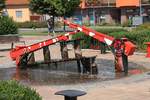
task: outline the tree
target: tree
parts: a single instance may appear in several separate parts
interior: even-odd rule
[[[2,10],[4,7],[5,9],[5,0],[0,0],[0,14]]]
[[[72,16],[76,8],[79,7],[80,1],[81,0],[54,0],[57,2],[54,2],[54,3],[56,10],[56,11],[59,16],[64,16],[68,17]]]
[[[0,16],[0,35],[14,34],[17,34],[18,32],[18,28],[16,24],[13,20],[14,19],[7,17],[9,16]]]
[[[64,19],[67,17],[68,17],[72,16],[75,10],[79,5],[81,0],[55,0],[58,2],[54,2],[57,4],[54,4],[57,10],[56,10],[60,17],[61,16],[62,17],[63,15]],[[64,24],[64,32],[65,30],[65,22]]]
[[[58,16],[61,17],[66,17],[64,16],[70,17],[78,6],[79,6],[80,2],[80,0],[31,0],[30,2],[30,6],[29,4],[31,11],[32,11],[39,14],[48,14],[48,15],[53,17],[53,26],[54,24],[54,17]]]

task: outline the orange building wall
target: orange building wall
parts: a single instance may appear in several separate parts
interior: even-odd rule
[[[81,0],[80,8],[84,9],[85,7],[85,0]]]
[[[138,6],[136,7],[140,6],[140,0],[116,0],[116,7],[129,7],[132,6],[130,7]]]
[[[7,7],[7,10],[9,17],[12,17],[14,21],[19,22],[31,21],[30,20],[30,11],[28,7],[27,5],[27,7],[21,6],[17,7],[17,6],[13,7]],[[22,13],[22,17],[17,18],[16,13],[16,11],[21,11]]]

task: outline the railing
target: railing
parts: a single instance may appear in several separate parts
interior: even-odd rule
[[[101,3],[103,4],[99,3],[101,4],[96,4],[92,5],[88,4],[84,5],[88,8],[93,7],[110,7],[114,6],[115,8],[116,4],[114,3],[108,3],[110,4],[106,3]]]
[[[108,2],[104,1],[100,1],[96,3],[91,3],[85,2],[85,7],[87,8],[91,8],[96,7],[94,8],[101,7],[115,7],[116,5],[115,0],[113,3],[112,1],[110,2],[106,1]],[[150,1],[148,0],[142,0],[142,5],[150,5]]]

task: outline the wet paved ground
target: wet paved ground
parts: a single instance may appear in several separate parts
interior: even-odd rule
[[[16,69],[15,67],[15,63],[11,61],[8,62],[10,63],[5,63],[7,62],[3,61],[4,64],[1,64],[0,67],[1,67],[0,72],[0,80],[3,80],[16,79],[27,84],[32,85],[60,85],[79,84],[84,83],[99,82],[103,81],[110,80],[118,79],[124,77],[123,73],[121,74],[115,74],[113,57],[111,53],[106,53],[108,54],[102,55],[101,56],[100,51],[96,50],[83,50],[83,55],[85,56],[90,55],[94,56],[97,55],[96,64],[97,62],[98,70],[99,74],[94,76],[78,74],[77,71],[77,63],[74,61],[72,61],[64,63],[59,63],[59,64],[56,71],[56,66],[53,64],[49,65],[51,66],[43,65],[38,65],[41,67],[35,66],[33,67],[35,68],[29,68],[22,70]],[[149,70],[144,67],[144,63],[143,65],[136,63],[136,60],[132,61],[133,57],[132,58],[129,64],[129,69],[130,67],[129,73],[129,77],[132,73],[133,75],[132,70],[138,69],[141,72],[139,73],[143,73]],[[5,53],[7,56],[7,53],[9,52],[5,51],[0,59],[6,60],[5,59],[9,57],[5,57]],[[136,56],[140,56],[138,55],[133,55]],[[6,59],[9,60],[11,59]]]
[[[150,67],[150,62],[148,58],[145,58],[145,54],[143,53],[137,53],[129,58],[129,65],[130,69],[139,69],[144,73],[137,75],[133,75],[129,77],[124,77],[120,79],[120,77],[120,76],[114,74],[113,63],[113,56],[110,52],[105,55],[101,55],[99,51],[87,50],[83,50],[83,55],[97,55],[97,61],[99,68],[99,77],[88,76],[86,75],[81,76],[76,74],[64,72],[61,73],[57,71],[48,71],[39,69],[39,70],[35,69],[29,70],[31,69],[27,69],[27,71],[22,71],[21,73],[13,67],[15,67],[15,63],[10,60],[9,56],[9,52],[7,51],[0,51],[0,79],[2,80],[15,79],[13,78],[20,80],[25,84],[30,86],[38,91],[43,98],[43,100],[63,100],[63,97],[57,96],[54,95],[55,92],[60,90],[67,89],[74,89],[83,90],[87,92],[88,93],[87,95],[80,98],[78,99],[81,100],[110,100],[108,99],[115,100],[149,100],[150,98],[150,75],[149,75],[144,71],[149,71]],[[71,81],[67,82],[67,78],[71,79]],[[2,68],[8,68],[7,70]],[[117,78],[119,78],[119,79],[115,80],[113,80]],[[60,77],[64,77],[62,78],[60,80]],[[47,74],[44,73],[46,72]]]

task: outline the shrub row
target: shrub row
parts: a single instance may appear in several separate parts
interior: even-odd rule
[[[30,89],[29,87],[24,87],[26,86],[22,85],[15,81],[0,81],[0,100],[41,100],[43,99],[39,96],[40,95],[36,93],[35,90]]]
[[[150,30],[150,23],[145,23],[141,25],[136,28],[135,30],[143,30],[147,29]]]
[[[142,50],[146,49],[146,45],[145,44],[146,42],[150,42],[150,30],[146,29],[144,30],[134,30],[130,32],[126,32],[120,33],[122,32],[115,32],[108,35],[110,35],[115,37],[116,38],[126,37],[127,38],[131,41],[136,44],[137,48],[137,49]]]
[[[43,28],[47,27],[47,23],[45,22],[17,22],[18,27],[21,28]]]
[[[122,30],[118,31],[120,30],[117,31],[116,29],[115,31],[111,29],[109,30],[108,28],[105,32],[102,30],[103,32],[101,33],[108,33],[106,34],[112,36],[116,38],[121,38],[125,37],[129,39],[131,41],[136,45],[138,50],[142,50],[146,49],[145,41],[146,42],[150,42],[150,31],[149,29],[137,30],[136,29],[130,32]],[[75,35],[74,34],[73,39],[74,39],[82,37],[83,38],[85,42],[81,44],[84,48],[89,48],[91,44],[95,45],[99,45],[98,41],[95,41],[97,40],[90,38],[92,37],[87,36],[82,33],[79,33]],[[100,32],[102,31],[100,30],[95,30]]]
[[[17,34],[18,33],[18,29],[16,23],[10,18],[6,16],[0,16],[0,35],[14,34]]]
[[[72,36],[72,39],[79,39],[80,38],[84,40],[85,41],[81,41],[80,44],[82,48],[89,48],[91,43],[92,38],[86,35],[81,32],[79,33],[78,33]]]
[[[80,33],[73,35],[72,39],[73,38],[74,39],[81,38],[85,40],[83,41],[82,41],[80,45],[81,45],[82,48],[89,48],[93,46],[94,47],[98,47],[100,45],[98,41],[99,40],[93,39],[93,38],[86,35],[81,32]],[[97,31],[105,34],[109,34],[113,32],[126,32],[128,31],[122,28],[101,28],[95,27],[97,28],[92,28]]]
[[[47,27],[47,22],[45,21],[43,22],[18,22],[17,24],[19,28],[47,28],[48,26]],[[55,22],[55,27],[59,27],[63,24],[61,22]]]
[[[123,28],[92,28],[95,30],[102,33],[107,34],[114,32],[127,32],[127,30]]]

